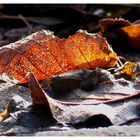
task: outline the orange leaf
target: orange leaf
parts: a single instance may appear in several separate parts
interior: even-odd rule
[[[0,48],[0,74],[2,79],[10,78],[14,82],[25,83],[29,81],[28,74],[33,73],[38,80],[48,79],[50,77],[54,75],[62,73],[67,71],[72,70],[83,68],[93,69],[97,67],[106,68],[116,65],[118,59],[116,54],[107,42],[106,39],[97,34],[90,34],[84,31],[80,31],[66,39],[61,39],[53,35],[53,33],[49,31],[44,30],[33,34],[19,41],[9,45]]]
[[[3,113],[0,114],[0,122],[5,121],[3,120],[7,119],[10,114],[11,113],[7,111],[9,110],[5,109]]]
[[[107,38],[107,41],[113,45],[113,47],[116,46],[122,48],[140,48],[140,38],[139,40],[140,36],[140,24],[131,24],[128,20],[120,19],[103,19],[99,22],[101,29],[101,34]]]
[[[136,24],[138,25],[133,25],[121,28],[120,31],[121,34],[124,35],[125,38],[130,42],[130,46],[134,47],[135,48],[139,48],[140,50],[140,44],[139,46],[140,42],[140,24]]]
[[[131,79],[136,78],[137,74],[139,74],[139,63],[133,62],[131,62],[127,61],[123,66],[115,70],[116,71],[115,76],[119,77],[117,78],[123,77],[123,78],[131,80]]]

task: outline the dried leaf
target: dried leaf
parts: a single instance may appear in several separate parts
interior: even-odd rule
[[[113,30],[117,28],[121,28],[124,27],[129,26],[132,24],[127,20],[125,20],[121,18],[117,19],[107,18],[108,19],[103,19],[99,21],[100,29],[101,27],[101,32],[104,32],[102,33],[107,32],[109,32],[107,31]]]
[[[40,85],[36,78],[35,78],[33,74],[30,74],[30,80],[29,82],[31,91],[31,95],[34,107],[46,104],[45,109],[46,114],[50,113],[50,116],[46,115],[47,117],[47,122],[43,119],[45,121],[44,125],[43,125],[41,120],[35,115],[38,111],[38,117],[39,113],[38,107],[30,112],[24,111],[16,111],[11,114],[16,114],[18,117],[18,123],[23,125],[39,127],[40,126],[49,125],[52,119],[54,124],[55,120],[59,122],[64,123],[68,123],[74,125],[85,122],[87,120],[93,117],[95,120],[99,115],[99,117],[103,116],[102,120],[103,119],[110,121],[109,125],[121,125],[133,122],[136,120],[140,119],[139,108],[140,91],[139,86],[139,82],[135,83],[122,79],[117,80],[106,70],[101,69],[89,70],[78,70],[73,72],[69,72],[56,76],[52,77],[48,83],[45,79]],[[81,84],[77,84],[74,88],[75,81],[77,83],[81,83],[84,81],[83,85],[93,85],[94,88],[89,91],[82,89]],[[30,123],[26,123],[31,119],[35,119]],[[62,83],[64,83],[64,81],[66,82],[63,88]],[[100,123],[100,127],[105,124]],[[32,111],[36,112],[34,116]],[[95,75],[95,71],[97,72],[97,76]],[[96,78],[98,82],[94,82]],[[70,87],[67,90],[66,87],[68,86]],[[42,123],[39,125],[38,121]],[[12,112],[7,112],[10,113]]]
[[[120,33],[123,37],[124,35],[124,38],[130,42],[130,46],[133,48],[137,48],[140,49],[139,43],[140,45],[140,38],[139,40],[140,36],[140,24],[136,24],[138,25],[133,25],[121,28],[120,31]]]
[[[105,37],[106,37],[108,42],[114,46],[112,47],[124,48],[124,50],[126,46],[126,49],[131,48],[138,48],[138,49],[140,48],[139,46],[140,40],[139,42],[140,34],[140,24],[131,24],[128,20],[120,19],[104,19],[99,22],[101,29],[101,34]]]
[[[134,84],[131,82],[122,79],[113,81],[111,81],[115,79],[110,79],[110,81],[103,82],[94,86],[94,89],[93,89],[89,92],[82,90],[78,87],[76,88],[78,89],[69,89],[66,93],[66,89],[63,93],[63,86],[60,94],[60,87],[58,91],[52,91],[52,87],[50,87],[46,86],[45,90],[41,88],[41,87],[36,79],[33,75],[30,75],[30,85],[33,87],[38,87],[39,89],[42,93],[42,95],[45,95],[50,107],[52,113],[54,118],[59,122],[69,123],[72,124],[76,124],[80,122],[83,122],[93,116],[98,115],[104,115],[109,119],[111,123],[115,125],[119,125],[124,124],[134,119],[140,118],[139,113],[139,104],[138,100],[140,99],[140,91],[136,89],[136,85],[140,85],[138,83]],[[72,77],[72,75],[65,73],[66,74],[60,76],[61,80],[65,80],[66,82],[65,75],[67,79],[68,78]],[[82,76],[81,71],[79,71],[75,74],[77,76],[79,72],[79,76]],[[62,84],[58,82],[58,86]],[[99,79],[102,79],[103,74]],[[77,78],[78,77],[75,77],[73,82],[75,82],[75,78]],[[119,89],[120,91],[117,90]],[[32,92],[33,94],[33,89]],[[35,92],[34,95],[36,94]]]
[[[116,73],[114,74],[116,78],[124,78],[129,80],[133,80],[138,76],[140,72],[139,63],[137,62],[138,63],[134,62],[128,62],[130,61],[127,62],[121,67],[115,70]]]
[[[111,67],[116,65],[118,59],[117,56],[109,45],[106,41],[106,39],[97,34],[90,34],[84,31],[80,31],[66,39],[60,39],[54,36],[52,32],[46,31],[42,31],[33,34],[24,39],[9,45],[0,48],[0,67],[1,67],[0,71],[1,79],[5,79],[6,81],[11,80],[14,82],[24,83],[28,82],[28,74],[33,73],[38,80],[47,79],[52,76],[58,74],[68,71],[82,68],[86,68],[93,69],[97,67],[106,68]]]

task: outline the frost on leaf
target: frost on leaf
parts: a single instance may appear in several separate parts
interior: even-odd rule
[[[92,78],[98,78],[98,82],[95,86],[94,84],[89,78],[87,82],[83,84],[89,84],[88,81],[94,87],[88,91],[85,89],[83,89],[81,84],[78,84],[78,82],[81,83],[87,80],[88,74],[92,74],[93,71],[84,71],[79,70],[75,73],[67,73],[53,77],[55,79],[51,79],[51,83],[49,83],[49,86],[45,85],[41,86],[34,76],[30,74],[30,85],[31,91],[34,96],[38,94],[33,88],[34,87],[38,88],[38,90],[42,96],[46,95],[46,101],[49,106],[54,118],[59,122],[71,124],[76,124],[81,123],[94,116],[103,115],[110,120],[111,124],[115,125],[119,125],[126,124],[132,121],[140,119],[139,108],[140,91],[138,87],[140,83],[133,83],[129,81],[122,79],[117,80],[110,75],[106,70],[98,69],[100,76],[98,77],[93,76]],[[42,98],[38,97],[36,100],[35,104]],[[83,79],[82,74],[86,76]],[[70,80],[73,80],[70,85]],[[52,83],[57,82],[57,85]],[[65,86],[69,88],[66,90]],[[65,84],[63,87],[62,83]],[[102,122],[99,124],[102,125]],[[81,82],[80,80],[81,77]],[[33,102],[34,104],[34,99]]]
[[[0,48],[0,75],[3,80],[5,75],[14,82],[18,80],[18,83],[24,83],[28,82],[29,77],[29,73],[33,73],[38,80],[48,79],[50,77],[54,75],[66,72],[70,70],[74,70],[78,69],[83,68],[93,69],[97,67],[106,68],[110,67],[115,66],[118,59],[116,54],[107,42],[106,39],[97,34],[90,34],[85,31],[80,31],[66,39],[61,39],[55,36],[54,36],[52,32],[43,30],[44,31],[37,32],[21,40],[6,46]]]

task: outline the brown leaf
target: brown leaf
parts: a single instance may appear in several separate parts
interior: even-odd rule
[[[126,48],[138,48],[139,50],[140,46],[139,48],[140,40],[139,41],[140,36],[140,24],[131,24],[128,20],[120,19],[104,19],[99,22],[101,29],[101,33],[102,33],[104,37],[106,37],[108,42],[114,47],[124,48],[128,49]]]
[[[140,38],[139,40],[140,36],[140,24],[136,24],[138,25],[133,25],[121,28],[120,30],[120,34],[124,36],[124,38],[130,42],[130,45],[131,47],[140,49],[139,43],[140,45]]]
[[[52,77],[49,83],[45,80],[40,84],[34,76],[33,74],[30,74],[30,80],[29,82],[31,91],[31,95],[34,107],[34,111],[39,113],[41,107],[38,111],[35,105],[43,105],[45,104],[43,112],[45,111],[46,114],[51,113],[47,118],[47,120],[54,120],[54,119],[62,123],[67,123],[75,125],[75,124],[82,123],[89,119],[93,117],[95,119],[94,122],[96,122],[95,118],[99,116],[99,117],[103,116],[104,119],[110,121],[109,125],[113,124],[114,125],[120,125],[130,123],[136,120],[140,119],[139,108],[139,101],[140,97],[139,82],[135,83],[128,81],[123,79],[115,80],[107,70],[100,69],[92,70],[94,71],[84,69],[86,70],[80,70],[69,72],[56,76]],[[32,112],[28,114],[25,109],[25,115],[21,110],[19,114],[16,110],[13,114],[18,114],[18,119],[27,126],[32,125],[32,123],[27,123],[28,120],[32,120],[33,115],[29,116]],[[84,80],[84,85],[93,85],[94,88],[89,91],[82,89],[81,84],[77,84],[74,88],[75,81],[77,83],[82,83]],[[40,121],[42,120],[38,119],[35,114],[35,121],[32,126],[41,126]],[[100,126],[104,125],[101,120]],[[95,75],[95,71],[97,71],[97,76]],[[70,87],[66,90],[67,85]],[[39,121],[39,123],[36,123],[37,119]],[[59,85],[54,85],[55,82]],[[5,119],[9,116],[5,116],[4,120]],[[63,88],[62,82],[65,86]],[[12,113],[9,110],[8,113]],[[47,125],[50,123],[47,121]],[[93,79],[98,79],[97,81]]]
[[[0,74],[2,79],[5,78],[12,80],[14,82],[24,83],[28,82],[28,74],[33,73],[38,80],[48,79],[50,77],[54,75],[62,73],[67,71],[72,70],[83,68],[93,69],[97,67],[106,68],[111,67],[116,65],[118,59],[117,56],[109,45],[106,41],[106,39],[97,34],[90,34],[85,31],[80,31],[66,39],[61,39],[54,36],[52,32],[44,30],[33,34],[19,41],[9,45],[0,48]]]
[[[31,90],[31,96],[33,105],[44,104],[48,104],[48,102],[45,96],[45,94],[42,94],[43,90],[41,88],[39,84],[33,83],[35,82],[33,74],[30,74],[29,86]]]
[[[130,86],[134,84],[133,83],[129,81],[122,79],[120,79],[116,80],[111,73],[106,70],[102,69],[97,69],[93,70],[78,70],[73,72],[69,72],[56,76],[52,77],[48,83],[51,90],[51,91],[49,91],[51,97],[52,97],[59,100],[64,100],[68,102],[76,102],[88,104],[96,104],[101,103],[108,100],[109,101],[118,99],[123,98],[132,94],[134,94],[138,92],[135,88],[136,87]],[[47,86],[46,86],[47,88],[49,87]],[[130,71],[125,71],[128,72]],[[50,93],[53,92],[55,93]],[[119,88],[119,92],[118,90]]]
[[[99,21],[100,29],[101,27],[101,32],[104,32],[102,33],[107,32],[114,29],[118,28],[127,27],[125,26],[129,26],[132,24],[127,20],[121,19],[123,18],[118,19],[106,18],[108,19],[103,19]]]
[[[92,92],[86,92],[78,89],[66,92],[57,93],[57,91],[53,92],[50,88],[46,87],[46,90],[42,89],[40,85],[36,79],[33,75],[31,75],[32,83],[29,84],[34,87],[34,86],[39,88],[39,89],[42,93],[42,95],[45,95],[50,107],[52,113],[54,118],[59,122],[74,124],[76,124],[80,122],[83,122],[88,119],[94,116],[99,115],[103,115],[110,120],[111,123],[115,125],[128,124],[126,123],[139,118],[140,118],[139,111],[139,104],[138,100],[140,99],[140,93],[135,87],[135,83],[132,87],[132,83],[125,80],[115,81],[114,80],[115,84],[111,87],[107,85],[109,84],[104,82],[101,84],[97,84],[98,88],[93,89]],[[109,99],[105,100],[105,94],[108,94],[111,98],[112,99]],[[119,95],[119,93],[118,89],[122,89],[122,94]],[[80,99],[83,95],[84,97],[85,95],[84,100]],[[108,89],[107,88],[109,89],[107,93],[104,91]],[[90,98],[86,98],[89,96],[94,96]],[[102,88],[102,84],[104,84],[104,88]],[[116,91],[114,87],[115,87],[116,85]],[[77,90],[77,94],[75,94],[76,92]],[[128,91],[130,92],[132,93],[128,93]],[[114,96],[116,98],[112,98]],[[102,97],[104,97],[103,101]],[[108,82],[111,83],[111,81]],[[80,73],[81,75],[81,70]],[[64,78],[63,76],[62,79]],[[112,89],[112,94],[111,92]],[[114,94],[113,92],[114,89]],[[98,94],[95,93],[97,92]],[[34,95],[36,94],[35,92]]]

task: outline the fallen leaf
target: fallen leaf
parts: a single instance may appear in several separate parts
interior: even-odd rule
[[[133,25],[121,28],[120,31],[121,36],[124,36],[125,40],[126,40],[131,44],[129,45],[133,48],[137,48],[140,49],[139,42],[140,44],[140,39],[139,41],[140,35],[140,24],[136,24],[138,25]]]
[[[131,24],[128,20],[120,19],[104,19],[99,22],[101,30],[101,34],[105,37],[106,37],[108,42],[114,47],[122,49],[121,48],[125,49],[132,48],[140,49],[139,45],[140,41],[139,42],[140,34],[140,24]]]
[[[116,74],[115,72],[115,77],[118,78],[124,78],[130,80],[132,80],[136,78],[140,72],[139,63],[137,62],[128,62],[130,61],[127,62],[121,67],[115,70]]]
[[[107,31],[113,30],[117,28],[121,28],[124,27],[129,26],[132,24],[127,20],[125,20],[121,18],[115,19],[109,18],[105,18],[107,19],[103,19],[99,21],[99,23],[101,30],[102,33],[109,32]]]
[[[112,74],[108,71],[100,68],[96,68],[95,70],[87,70],[85,69],[68,72],[58,75],[51,77],[50,81],[43,80],[40,84],[34,76],[33,74],[30,74],[29,86],[31,90],[32,103],[33,103],[32,107],[34,108],[27,113],[26,108],[23,110],[15,110],[15,112],[11,113],[11,109],[8,111],[8,115],[11,116],[16,115],[17,119],[16,122],[21,124],[24,126],[37,127],[51,124],[52,122],[54,123],[58,122],[71,124],[75,126],[81,125],[92,118],[96,119],[98,115],[102,122],[107,121],[106,123],[100,123],[99,127],[100,126],[109,125],[118,125],[129,124],[134,122],[140,119],[139,108],[140,91],[139,86],[139,82],[133,83],[124,79],[115,79]],[[40,120],[38,117],[40,113],[39,113],[42,106],[44,113],[46,112],[47,121],[43,124],[41,120],[45,118],[44,117]],[[5,117],[5,122],[13,120],[12,119]],[[30,123],[26,123],[31,119],[35,120]],[[87,90],[90,86],[92,84],[92,89]],[[96,125],[96,120],[93,120],[95,123]],[[89,85],[86,87],[85,89],[85,85]],[[35,115],[37,112],[38,116]],[[84,84],[84,89],[82,88]],[[41,108],[36,108],[37,106]],[[39,126],[39,121],[41,123]],[[9,103],[10,109],[11,107]],[[48,116],[47,114],[51,114]],[[35,114],[32,113],[35,112]]]
[[[110,45],[106,41],[106,39],[97,34],[90,34],[85,31],[80,31],[66,39],[61,39],[54,36],[52,32],[44,30],[33,34],[21,40],[9,45],[0,48],[0,67],[1,67],[0,71],[1,79],[7,80],[17,83],[24,83],[28,82],[29,76],[28,78],[29,73],[33,73],[38,80],[48,79],[50,77],[54,75],[66,72],[72,70],[83,68],[93,69],[97,67],[108,68],[116,65],[118,58],[116,54],[112,49]]]
[[[113,125],[117,125],[126,124],[132,120],[138,119],[140,118],[139,111],[139,104],[138,100],[140,99],[140,90],[136,89],[136,85],[140,85],[137,83],[133,84],[133,83],[123,79],[117,80],[111,79],[108,81],[99,83],[89,92],[90,91],[85,91],[77,87],[77,89],[69,89],[66,93],[66,90],[63,91],[63,86],[60,93],[60,87],[58,91],[53,91],[53,88],[55,88],[50,86],[52,85],[44,86],[47,88],[42,88],[38,81],[36,79],[33,75],[30,75],[30,86],[33,87],[38,87],[41,92],[39,93],[46,96],[46,101],[47,101],[52,113],[54,118],[59,122],[74,124],[78,123],[83,122],[92,117],[98,115],[103,115],[107,117]],[[63,80],[67,75],[66,79],[72,77],[72,75],[64,73],[65,74],[60,76],[61,80]],[[78,71],[76,74],[79,72],[79,76],[81,76],[81,71]],[[57,87],[61,86],[61,83],[58,83]],[[32,93],[34,92],[32,87],[31,89]],[[103,74],[99,79],[101,78],[102,79]],[[76,76],[74,79],[77,78]],[[35,92],[34,95],[36,94]]]

